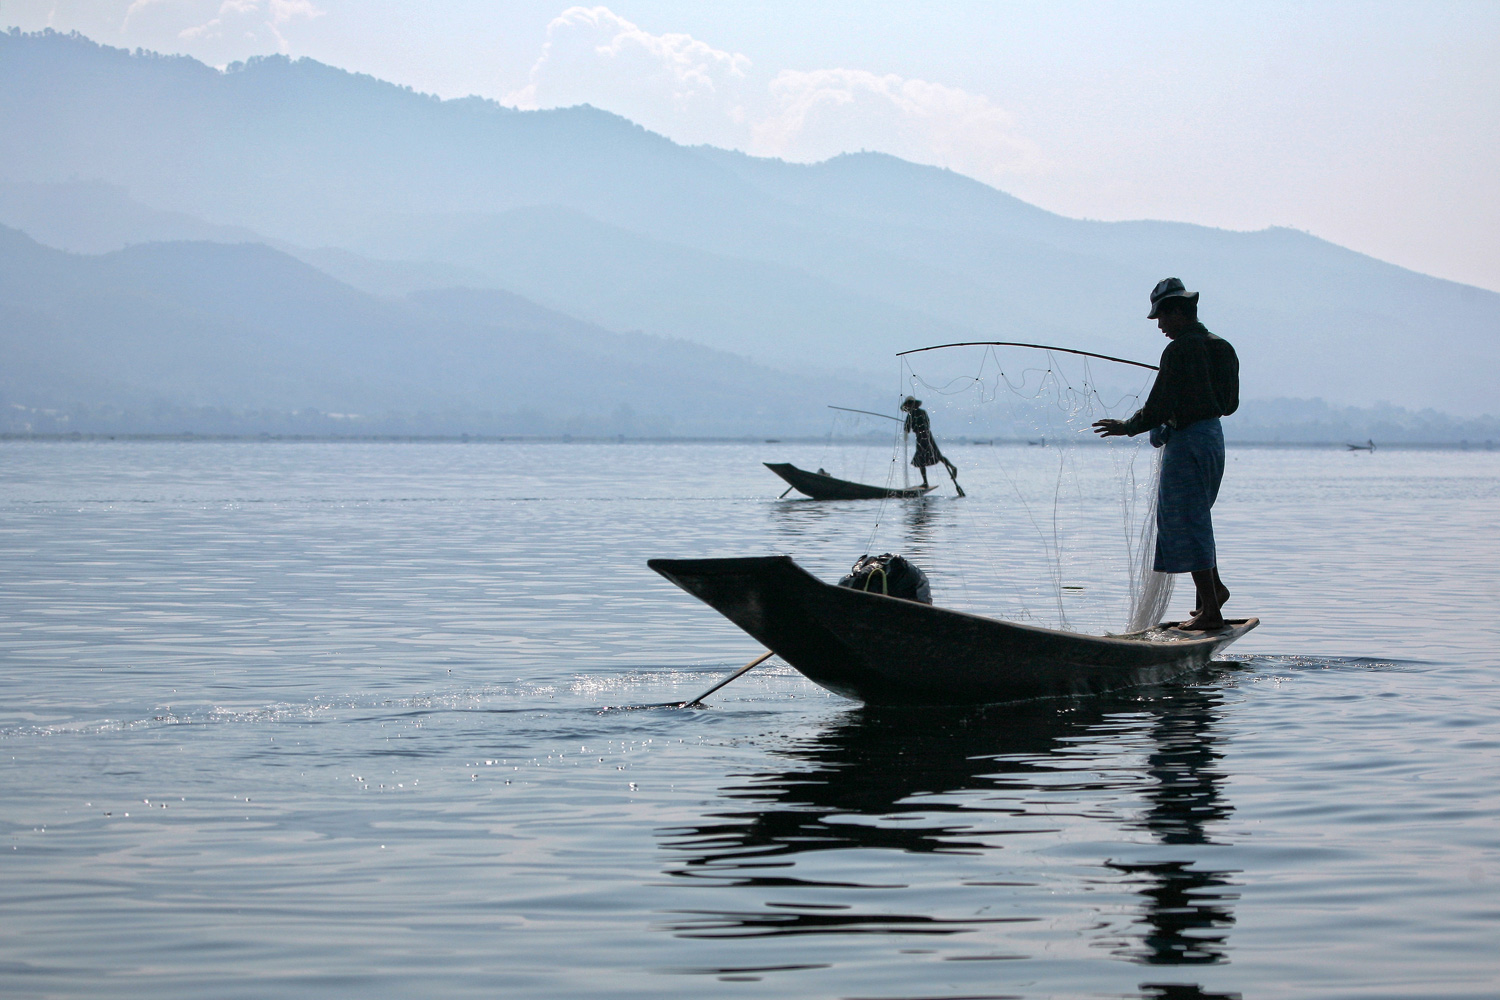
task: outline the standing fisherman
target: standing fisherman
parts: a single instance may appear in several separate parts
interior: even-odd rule
[[[1159,371],[1145,405],[1127,420],[1102,419],[1092,426],[1101,436],[1136,435],[1150,430],[1152,445],[1164,448],[1156,512],[1157,534],[1154,569],[1163,573],[1191,572],[1197,593],[1197,604],[1192,619],[1180,628],[1196,631],[1213,631],[1226,627],[1220,607],[1231,596],[1219,577],[1211,517],[1224,469],[1224,441],[1219,417],[1234,413],[1239,403],[1238,360],[1232,345],[1208,331],[1197,319],[1198,292],[1187,292],[1182,281],[1174,277],[1161,280],[1151,293],[1149,318],[1157,320],[1159,328],[1171,341],[1161,355]]]
[[[942,455],[932,435],[929,415],[921,407],[921,401],[912,396],[907,396],[899,408],[907,414],[904,425],[904,431],[916,435],[916,449],[910,464],[921,471],[923,488],[928,488],[927,467],[941,463],[947,470],[959,497],[966,495],[956,479],[957,467]]]

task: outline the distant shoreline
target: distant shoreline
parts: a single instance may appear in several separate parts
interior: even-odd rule
[[[775,438],[740,436],[509,435],[460,434],[456,435],[379,435],[276,434],[124,433],[28,433],[0,432],[0,442],[33,442],[74,443],[107,441],[177,443],[245,442],[254,443],[337,443],[360,444],[385,443],[433,444],[440,443],[489,444],[782,444],[790,445],[837,444],[879,444],[890,440],[885,437],[790,436]],[[1495,441],[1376,443],[1376,451],[1444,450],[1449,451],[1496,451]],[[1346,450],[1359,442],[1333,441],[1316,442],[1226,439],[1227,448],[1325,449]],[[944,447],[1038,447],[1025,438],[998,438],[978,440],[945,439]],[[1103,444],[1090,438],[1080,443],[1090,445]]]

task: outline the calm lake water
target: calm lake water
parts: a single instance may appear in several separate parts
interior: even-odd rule
[[[695,710],[619,708],[691,697],[759,652],[749,637],[645,568],[647,557],[787,553],[829,579],[866,551],[905,551],[932,574],[936,603],[1008,617],[1118,628],[1127,502],[1118,485],[1134,451],[1080,448],[1099,468],[1058,475],[1058,449],[950,447],[969,498],[827,504],[775,499],[782,486],[759,462],[785,460],[885,481],[889,452],[848,446],[6,442],[0,458],[0,995],[22,997],[964,997],[1496,997],[1500,984],[1500,453],[1233,449],[1216,518],[1230,613],[1263,619],[1209,678],[1171,691],[981,711],[872,712],[820,690],[774,659]]]

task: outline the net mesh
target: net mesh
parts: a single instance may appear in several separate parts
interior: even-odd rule
[[[1100,439],[1091,429],[1096,419],[1129,417],[1141,404],[1154,376],[1149,370],[1041,349],[988,346],[957,348],[905,356],[901,372],[901,392],[921,399],[946,457],[957,462],[969,498],[951,505],[960,544],[921,554],[975,611],[1070,630],[1100,633],[1144,630],[1161,621],[1171,596],[1172,577],[1152,571],[1155,543],[1155,505],[1160,457],[1141,437]],[[928,471],[933,484],[948,482],[940,465]],[[911,453],[903,439],[899,462],[904,469]]]

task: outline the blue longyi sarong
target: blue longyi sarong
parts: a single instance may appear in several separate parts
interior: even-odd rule
[[[1219,418],[1211,418],[1197,421],[1181,429],[1164,428],[1152,432],[1153,443],[1163,436],[1166,440],[1162,460],[1156,515],[1157,533],[1154,568],[1159,573],[1181,573],[1213,569],[1217,563],[1211,513],[1222,480],[1225,458],[1223,434]]]

